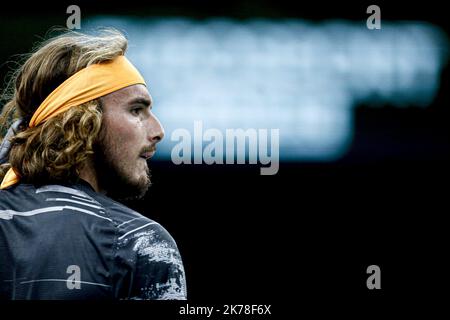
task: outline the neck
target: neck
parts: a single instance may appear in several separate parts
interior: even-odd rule
[[[82,167],[79,171],[79,177],[89,183],[96,192],[101,193],[105,193],[105,192],[99,185],[96,171],[94,168],[91,160],[88,160]]]

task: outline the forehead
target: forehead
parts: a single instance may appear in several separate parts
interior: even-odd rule
[[[139,99],[147,100],[152,101],[151,97],[146,86],[142,84],[136,84],[120,89],[102,97],[102,102],[107,103],[105,104],[112,103],[116,103],[125,104],[134,100]]]

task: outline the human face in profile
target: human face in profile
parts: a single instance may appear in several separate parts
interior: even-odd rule
[[[102,127],[99,137],[99,141],[94,152],[94,161],[99,187],[112,197],[122,199],[140,198],[144,196],[151,184],[149,167],[147,162],[155,153],[157,143],[163,139],[164,131],[159,121],[152,112],[152,99],[145,85],[137,84],[116,91],[101,98],[103,112]]]

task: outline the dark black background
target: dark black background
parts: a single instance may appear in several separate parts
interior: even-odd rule
[[[218,166],[196,165],[177,166],[169,162],[152,162],[154,184],[145,202],[128,204],[163,224],[175,238],[183,256],[187,275],[189,299],[193,303],[270,303],[280,312],[318,305],[317,311],[327,310],[329,304],[351,309],[361,307],[373,311],[402,301],[419,302],[444,296],[448,286],[448,234],[447,227],[450,142],[449,109],[449,70],[447,66],[442,76],[441,87],[433,104],[426,108],[407,107],[401,109],[388,105],[378,107],[362,106],[355,108],[355,135],[349,152],[340,160],[327,163],[282,163],[276,176],[259,176],[259,166]],[[374,4],[380,5],[383,20],[422,20],[436,24],[449,34],[447,13],[442,2],[413,3],[405,1],[394,4],[382,2],[262,1],[159,1],[143,2],[127,1],[122,3],[75,1],[82,9],[82,18],[101,13],[165,16],[177,15],[200,19],[216,16],[226,16],[242,19],[261,17],[279,19],[288,17],[324,21],[328,19],[351,19],[365,25],[367,5]],[[15,54],[28,52],[52,25],[65,25],[67,3],[5,4],[1,11],[0,55],[2,63]],[[381,267],[381,291],[371,291],[366,288],[366,269],[371,263]],[[0,70],[3,78],[8,70],[8,64],[2,64]]]

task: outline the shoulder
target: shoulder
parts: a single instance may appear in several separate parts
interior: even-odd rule
[[[89,221],[103,221],[109,224],[113,223],[106,213],[104,207],[92,196],[82,190],[68,186],[58,185],[48,185],[38,186],[22,183],[0,191],[0,212],[8,215],[10,220],[13,216],[32,217],[36,219],[48,216],[50,213],[52,219],[70,221],[70,219],[66,219],[66,214],[72,213],[77,215],[77,219]],[[63,215],[56,213],[64,213]]]
[[[115,221],[122,222],[116,225],[117,231],[115,261],[119,280],[131,275],[130,283],[120,290],[120,297],[126,299],[186,299],[186,284],[184,267],[181,256],[176,243],[172,236],[162,225],[123,205],[112,200],[108,200],[104,205],[107,212],[115,217]],[[123,284],[118,286],[123,287]]]
[[[130,241],[136,244],[137,247],[147,242],[155,243],[160,242],[171,244],[175,247],[175,242],[170,234],[161,224],[122,204],[114,200],[103,195],[99,195],[96,199],[104,208],[108,215],[114,222],[116,226],[119,245],[125,245]]]

